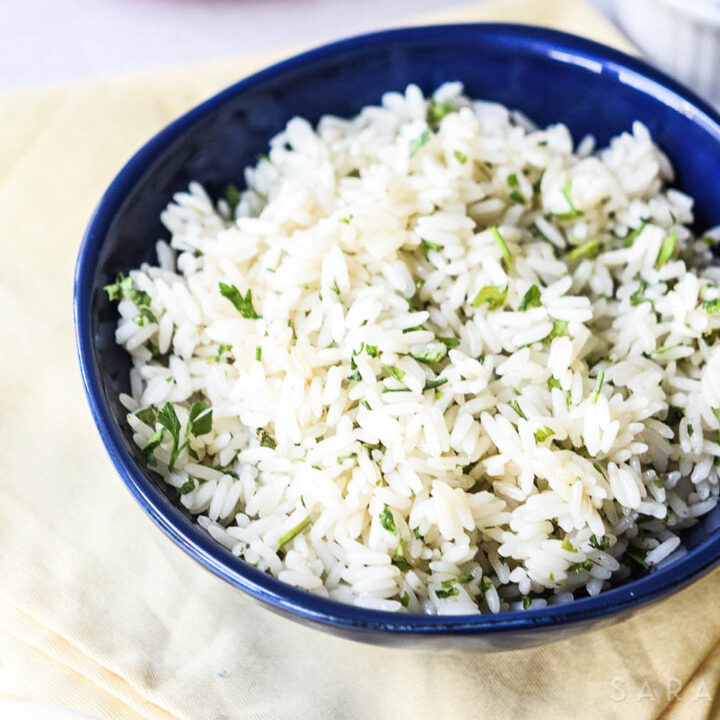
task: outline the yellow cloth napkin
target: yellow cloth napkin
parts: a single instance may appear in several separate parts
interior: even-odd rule
[[[484,717],[505,718],[717,718],[720,663],[719,571],[624,623],[551,646],[488,656],[423,654],[351,644],[278,617],[196,565],[156,530],[124,488],[102,447],[85,402],[75,359],[71,316],[72,270],[82,231],[99,196],[129,154],[169,120],[228,83],[263,66],[272,56],[233,59],[184,70],[63,88],[0,94],[0,231],[6,260],[0,265],[2,409],[0,415],[0,696],[60,703],[112,720],[242,720],[254,718],[429,719]],[[455,21],[501,19],[550,24],[624,47],[624,41],[605,20],[579,0],[496,0],[444,12],[432,18]]]

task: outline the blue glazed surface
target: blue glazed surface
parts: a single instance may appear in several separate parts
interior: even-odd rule
[[[351,117],[361,106],[378,102],[382,93],[414,82],[429,92],[444,81],[462,80],[470,96],[496,101],[521,110],[540,124],[565,122],[577,140],[592,132],[601,144],[639,119],[646,124],[677,170],[676,186],[696,198],[697,230],[720,223],[720,117],[691,93],[639,60],[574,36],[525,26],[480,24],[403,29],[353,38],[308,52],[241,81],[186,114],[153,138],[128,162],[105,193],[90,222],[79,253],[75,281],[75,321],[78,352],[87,397],[102,440],[123,481],[153,521],[185,551],[216,574],[280,612],[301,621],[347,637],[385,645],[408,645],[429,649],[486,651],[519,648],[556,640],[627,617],[636,607],[671,593],[713,568],[720,559],[720,507],[684,536],[688,554],[671,565],[593,598],[581,599],[569,605],[495,615],[450,617],[398,614],[356,608],[294,589],[245,563],[214,542],[176,503],[172,490],[142,472],[143,462],[127,428],[117,394],[128,390],[129,358],[113,339],[117,314],[100,288],[122,272],[151,257],[156,238],[167,235],[157,219],[173,193],[197,179],[218,196],[228,182],[242,183],[242,169],[266,149],[268,140],[295,114],[315,121],[325,112]]]

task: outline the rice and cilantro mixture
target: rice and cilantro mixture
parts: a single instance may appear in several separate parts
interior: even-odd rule
[[[270,143],[269,153],[245,171],[246,191],[232,185],[217,203],[196,183],[176,195],[161,217],[172,238],[157,242],[157,265],[145,264],[105,288],[120,312],[116,340],[132,355],[131,394],[121,396],[130,427],[151,471],[177,490],[179,501],[212,537],[248,562],[295,586],[356,605],[393,611],[458,614],[537,608],[598,592],[683,553],[679,533],[718,503],[720,443],[720,269],[712,266],[712,248],[720,233],[692,236],[692,199],[671,187],[672,167],[639,122],[598,150],[589,136],[576,145],[562,123],[539,129],[516,111],[464,97],[460,83],[447,83],[426,99],[416,86],[388,94],[350,120],[326,116],[315,127],[296,117]]]

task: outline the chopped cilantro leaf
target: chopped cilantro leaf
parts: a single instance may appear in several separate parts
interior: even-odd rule
[[[624,554],[622,559],[628,561],[626,560],[631,560],[642,568],[647,570],[649,567],[648,565],[642,557],[636,553],[627,550]]]
[[[187,435],[201,436],[210,432],[212,428],[212,410],[207,402],[196,402],[191,407],[189,414],[187,426]]]
[[[702,303],[702,307],[710,314],[720,313],[720,297],[712,300],[706,301]]]
[[[406,373],[401,369],[394,366],[389,366],[385,365],[383,366],[390,375],[392,377],[400,383],[404,377]]]
[[[627,235],[622,246],[626,248],[632,246],[634,242],[644,230],[647,224],[647,222],[643,220],[640,225]]]
[[[508,285],[506,284],[503,286],[486,286],[481,289],[471,303],[472,307],[478,307],[485,303],[488,305],[490,310],[495,310],[503,306],[508,292]]]
[[[524,413],[520,407],[517,399],[515,399],[512,404],[512,407],[518,416],[525,420],[527,420],[527,418]]]
[[[564,213],[556,214],[555,216],[559,221],[564,221],[576,219],[582,216],[583,212],[576,209],[571,198],[572,180],[568,180],[568,182],[561,188],[561,192],[565,198],[569,207],[569,211]]]
[[[650,302],[652,305],[652,300],[645,298],[642,294],[648,286],[647,282],[643,278],[638,278],[638,288],[630,297],[630,302],[631,306],[637,306],[644,302]]]
[[[550,333],[545,339],[545,341],[550,341],[557,337],[560,337],[565,335],[567,331],[569,322],[565,320],[554,319],[553,323],[553,327]]]
[[[407,572],[413,569],[412,565],[403,557],[393,557],[391,561],[392,565],[393,565],[403,572]]]
[[[523,297],[518,308],[519,312],[525,312],[529,309],[541,306],[541,294],[537,285],[533,284],[526,292]]]
[[[178,488],[178,492],[180,495],[184,495],[188,493],[193,491],[196,487],[194,479],[190,478],[182,485]]]
[[[453,596],[458,596],[459,592],[458,588],[454,586],[448,587],[442,587],[434,591],[438,599],[444,599]]]
[[[181,426],[176,414],[174,407],[171,403],[166,402],[158,414],[158,422],[169,432],[172,439],[172,446],[168,469],[172,472],[176,460],[182,448],[180,444],[180,436]]]
[[[429,261],[429,252],[432,251],[438,252],[440,249],[440,245],[426,240],[421,237],[421,241],[423,248],[423,254],[425,259]]]
[[[443,359],[447,353],[447,348],[444,344],[440,343],[439,344],[428,346],[428,348],[419,354],[412,354],[411,356],[417,361],[425,363],[436,363]]]
[[[452,347],[456,347],[460,345],[460,339],[453,337],[446,337],[435,335],[435,339],[441,342],[449,348]]]
[[[409,157],[412,158],[423,146],[429,142],[431,135],[430,129],[425,129],[421,134],[421,135],[411,141],[409,147]]]
[[[448,382],[448,378],[436,378],[438,379],[428,381],[423,388],[423,391],[434,389],[443,385]]]
[[[610,545],[610,539],[607,535],[603,535],[599,540],[594,533],[589,540],[589,544],[595,549],[603,551],[608,549]]]
[[[593,563],[588,560],[587,560],[573,564],[568,567],[568,573],[572,575],[576,575],[583,571],[589,571],[593,568]]]
[[[220,282],[219,287],[221,294],[228,299],[243,317],[247,319],[257,319],[260,317],[253,307],[251,290],[248,289],[247,293],[244,297],[235,285],[230,285]]]
[[[538,429],[535,433],[535,438],[537,442],[542,442],[555,434],[554,430],[553,430],[546,425],[542,428]]]
[[[445,116],[455,111],[453,104],[448,99],[440,103],[431,102],[428,108],[426,120],[432,126],[437,126]]]
[[[454,156],[458,161],[461,164],[465,164],[467,161],[467,155],[457,150],[455,151],[454,152]]]
[[[576,553],[577,552],[576,548],[575,548],[567,537],[565,537],[561,545],[562,549],[568,552]]]
[[[225,198],[229,206],[230,218],[233,222],[236,218],[236,211],[240,201],[240,194],[237,187],[231,183],[225,188]]]
[[[588,257],[593,257],[597,252],[599,248],[599,244],[597,239],[593,238],[575,247],[570,251],[565,256],[568,261],[573,262]]]
[[[511,270],[513,266],[513,257],[508,247],[497,226],[492,226],[490,229],[493,238],[500,249],[507,271]]]
[[[674,231],[664,239],[660,248],[655,264],[655,268],[659,270],[672,258],[677,242],[677,231]]]
[[[592,394],[593,404],[596,404],[600,394],[601,389],[603,385],[605,375],[605,371],[601,371],[598,376],[595,389]]]
[[[164,429],[161,428],[152,434],[142,449],[150,466],[155,466],[157,462],[154,456],[154,450],[163,442],[164,436]]]
[[[144,423],[150,427],[154,427],[156,420],[156,407],[152,405],[146,408],[135,412],[135,416]]]
[[[276,449],[276,442],[268,432],[264,429],[259,429],[257,433],[257,437],[259,441],[260,447],[266,447],[272,449]]]
[[[379,516],[380,522],[382,527],[389,532],[396,536],[400,536],[396,526],[392,513],[386,504]]]
[[[278,541],[278,551],[285,545],[293,539],[299,534],[307,527],[311,524],[310,518],[306,518],[281,537]]]
[[[231,351],[233,346],[230,344],[220,344],[219,346],[217,355],[207,357],[206,362],[210,364],[219,362],[223,354]]]

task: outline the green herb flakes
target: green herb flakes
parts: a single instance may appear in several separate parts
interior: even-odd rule
[[[154,450],[164,441],[164,429],[161,428],[155,432],[149,437],[142,450],[145,455],[149,465],[153,467],[157,465],[157,461],[154,455]]]
[[[640,235],[646,227],[647,223],[646,221],[642,221],[640,225],[627,235],[623,243],[623,247],[627,248],[632,246],[634,242]]]
[[[571,575],[576,575],[584,571],[589,571],[593,568],[593,563],[588,560],[587,560],[573,564],[568,567],[568,573]]]
[[[674,231],[664,239],[660,248],[655,264],[655,268],[659,270],[671,260],[677,244],[677,231]]]
[[[282,549],[284,545],[285,545],[291,541],[307,527],[311,524],[310,518],[306,518],[281,537],[278,541],[278,550]]]
[[[194,479],[191,478],[178,488],[178,492],[181,496],[189,493],[193,491],[196,487]]]
[[[646,570],[649,569],[649,565],[645,561],[643,557],[636,553],[629,550],[627,550],[622,557],[623,560],[632,562]]]
[[[252,291],[248,289],[247,293],[244,297],[235,285],[230,285],[220,282],[219,287],[221,294],[230,301],[243,318],[250,319],[256,319],[260,318],[253,306],[252,299]]]
[[[564,320],[555,319],[553,322],[553,327],[549,335],[545,339],[545,341],[551,341],[555,338],[563,336],[567,333],[568,325],[568,321]]]
[[[576,219],[582,216],[583,212],[576,209],[571,198],[572,180],[568,180],[566,184],[561,188],[561,192],[565,198],[569,207],[569,211],[555,215],[556,218],[561,221],[567,221]]]
[[[233,183],[227,185],[225,192],[225,198],[228,204],[230,220],[234,221],[236,218],[236,211],[241,199],[238,189]]]
[[[599,540],[594,533],[589,539],[589,543],[593,548],[597,550],[604,551],[608,549],[610,545],[610,539],[607,535],[603,535]]]
[[[645,302],[650,302],[652,305],[652,300],[643,296],[643,293],[648,286],[647,282],[641,278],[638,278],[638,288],[630,297],[630,302],[631,306],[637,306]]]
[[[529,309],[541,306],[541,294],[537,285],[533,284],[526,292],[523,297],[518,308],[519,312],[525,312]]]
[[[421,135],[411,141],[409,147],[409,157],[412,158],[423,146],[429,142],[431,135],[430,129],[425,129],[421,134]]]
[[[407,572],[413,569],[412,565],[403,557],[393,557],[391,561],[392,565],[396,567],[402,572]]]
[[[152,405],[144,409],[135,412],[135,416],[145,424],[150,427],[153,428],[155,425],[157,414],[155,406]]]
[[[272,449],[276,449],[276,441],[272,437],[266,430],[261,428],[257,432],[257,436],[259,443],[261,447],[266,447]]]
[[[527,420],[527,418],[524,413],[520,407],[517,399],[515,399],[512,404],[512,407],[518,416],[525,420]]]
[[[462,166],[463,165],[467,162],[468,156],[465,154],[460,151],[456,150],[455,152],[454,150],[454,156]]]
[[[435,339],[444,344],[447,348],[456,347],[460,345],[460,339],[453,337],[445,337],[436,335]]]
[[[458,596],[459,592],[458,588],[454,586],[448,587],[442,587],[434,591],[438,599],[444,599],[453,596]]]
[[[567,537],[566,536],[562,542],[561,547],[564,551],[575,553],[577,552],[576,548],[575,548]]]
[[[565,257],[570,262],[578,261],[584,258],[594,257],[597,253],[599,249],[599,244],[597,238],[592,238],[577,246],[567,253]]]
[[[556,434],[553,430],[546,425],[544,427],[539,429],[535,431],[535,438],[537,442],[542,442]]]
[[[222,355],[231,351],[233,347],[231,344],[220,344],[219,346],[217,355],[207,357],[205,361],[209,364],[218,363],[220,360]]]
[[[396,526],[392,513],[386,504],[379,516],[380,522],[383,528],[395,536],[400,536]]]
[[[421,242],[423,247],[423,254],[425,259],[429,261],[429,252],[431,251],[438,252],[440,249],[440,245],[421,238]]]
[[[501,286],[486,286],[481,289],[471,303],[472,307],[478,307],[484,304],[488,304],[489,310],[496,310],[503,306],[508,292],[508,284]]]
[[[423,388],[423,391],[434,389],[443,385],[448,382],[448,378],[436,378],[435,380],[431,380],[426,383]]]
[[[429,125],[436,126],[449,114],[455,111],[453,104],[448,99],[440,103],[431,102],[428,108],[426,119]]]
[[[394,366],[390,366],[384,365],[385,370],[389,373],[389,375],[399,382],[404,378],[406,373],[398,367]]]
[[[158,421],[170,434],[172,441],[172,446],[168,469],[172,472],[176,460],[182,449],[180,442],[180,436],[181,426],[172,403],[166,402],[158,414]]]
[[[428,348],[420,353],[411,355],[416,361],[430,364],[439,362],[447,355],[447,347],[441,343],[434,346],[428,346]]]
[[[592,394],[592,398],[593,404],[596,404],[598,399],[604,382],[605,372],[601,371],[598,376],[595,389]]]
[[[513,257],[508,247],[497,226],[492,226],[490,229],[492,235],[495,242],[500,249],[506,268],[508,272],[513,268]]]

